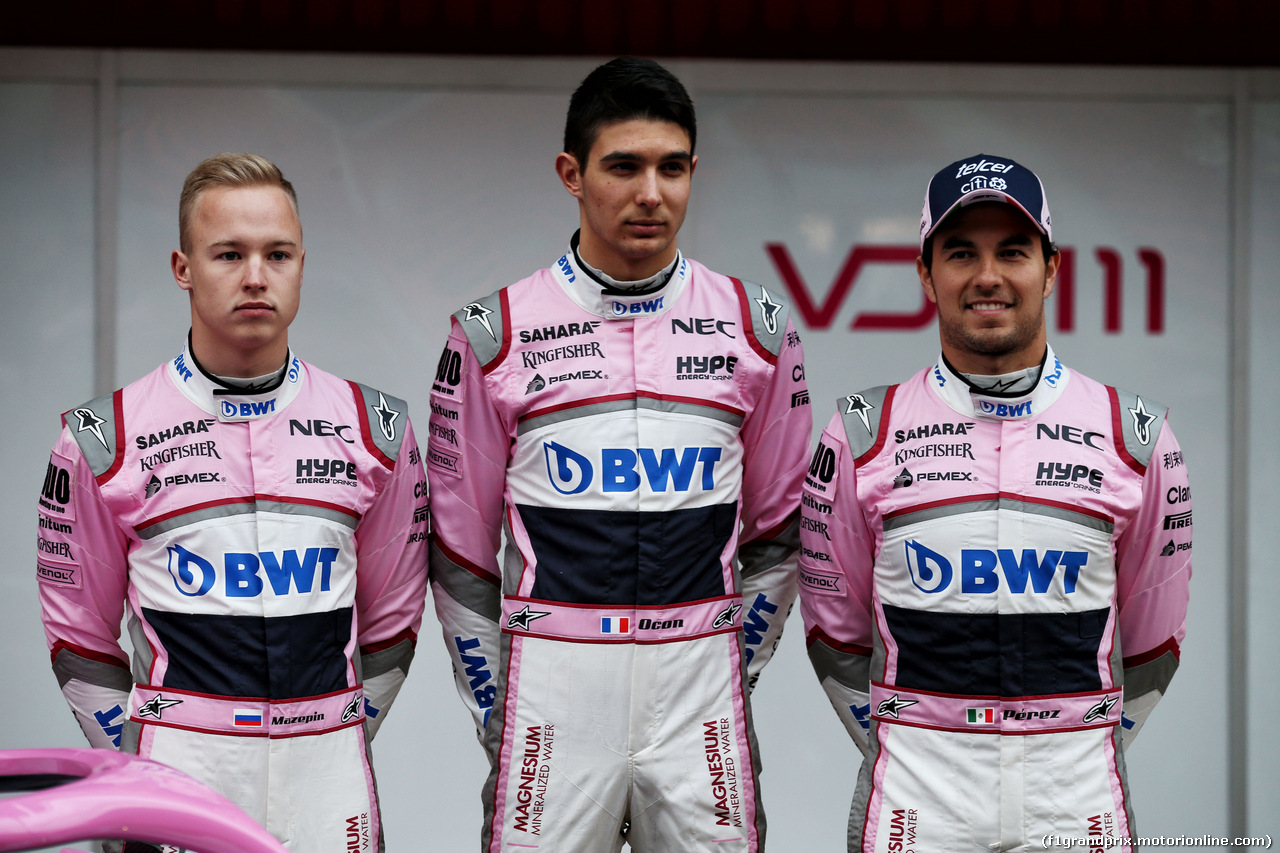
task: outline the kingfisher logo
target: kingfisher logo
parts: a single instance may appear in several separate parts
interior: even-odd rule
[[[337,547],[297,549],[255,552],[226,552],[222,557],[223,594],[228,598],[252,598],[261,595],[268,584],[273,595],[310,594],[316,586],[318,569],[318,592],[329,592],[333,565],[340,553]],[[215,587],[219,573],[214,562],[179,545],[168,547],[168,570],[178,591],[186,597],[203,597]]]
[[[1089,553],[1081,551],[1023,549],[1020,554],[1011,549],[962,549],[959,558],[960,593],[993,594],[1000,588],[1002,574],[1009,593],[1022,594],[1028,592],[1028,580],[1034,594],[1048,594],[1059,567],[1062,568],[1062,587],[1065,594],[1075,593],[1081,569],[1087,564]],[[953,582],[956,572],[950,559],[916,540],[904,542],[905,558],[913,585],[922,592],[931,594],[946,591]]]
[[[609,303],[611,312],[615,316],[641,315],[657,313],[663,310],[665,297],[661,296],[654,299],[642,300],[634,302],[625,302],[613,301]]]
[[[554,489],[565,496],[583,493],[594,484],[598,469],[601,492],[637,492],[644,483],[653,492],[687,492],[693,490],[712,491],[715,487],[715,465],[721,459],[722,447],[706,447],[664,448],[658,450],[651,448],[603,448],[596,463],[585,455],[555,442],[544,442],[544,452],[549,480]]]

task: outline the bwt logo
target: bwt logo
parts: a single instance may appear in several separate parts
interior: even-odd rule
[[[1075,592],[1080,570],[1087,562],[1089,553],[1080,551],[1046,550],[1042,554],[1033,549],[1022,549],[1020,556],[1011,549],[962,549],[959,555],[961,593],[995,593],[999,588],[1002,573],[1010,593],[1025,594],[1029,579],[1034,593],[1047,593],[1059,566],[1063,568],[1063,590],[1068,594]],[[950,559],[915,540],[909,540],[904,544],[906,560],[913,584],[924,593],[939,593],[949,588],[956,574]]]
[[[715,488],[714,469],[721,456],[722,447],[685,447],[678,452],[673,448],[653,449],[605,448],[600,451],[599,465],[601,488],[604,492],[633,492],[639,489],[643,480],[653,492],[686,492],[693,488],[709,491]],[[582,493],[591,486],[595,477],[596,467],[587,456],[555,442],[544,442],[544,451],[550,483],[560,494],[571,495]]]
[[[573,283],[576,278],[572,267],[568,259],[567,255],[562,255],[557,262],[560,269],[567,279],[569,283]]]
[[[275,411],[276,400],[274,398],[264,401],[237,403],[226,400],[221,401],[221,411],[223,416],[229,418],[246,418],[264,415]]]
[[[985,414],[999,418],[1008,419],[1015,419],[1028,417],[1032,414],[1030,400],[1015,404],[1000,403],[988,400],[978,400],[978,410]]]
[[[914,245],[854,245],[823,300],[816,302],[784,243],[766,243],[765,248],[804,325],[812,329],[829,329],[865,267],[874,264],[914,264],[920,250]],[[1102,273],[1103,330],[1112,334],[1122,332],[1123,282],[1123,260],[1120,251],[1110,247],[1097,247],[1092,254]],[[1138,261],[1145,270],[1146,334],[1160,335],[1165,333],[1165,260],[1163,254],[1155,248],[1141,247],[1136,250]],[[855,330],[911,331],[925,328],[934,320],[936,309],[921,292],[919,310],[900,312],[859,311],[849,327]],[[1075,317],[1077,249],[1063,246],[1053,301],[1056,307],[1056,331],[1071,332],[1077,327]]]
[[[259,596],[264,590],[263,573],[273,593],[278,596],[289,595],[293,589],[300,593],[311,593],[319,570],[319,591],[329,592],[333,564],[339,554],[339,548],[308,548],[301,552],[291,548],[280,552],[266,551],[255,553],[227,552],[222,557],[223,591],[227,598],[250,598]],[[179,545],[168,547],[168,570],[179,593],[189,597],[203,596],[212,590],[217,579],[217,570],[212,561]]]
[[[655,313],[662,310],[664,297],[659,297],[655,299],[638,301],[633,303],[626,303],[614,301],[610,303],[612,313],[616,316],[634,315]]]

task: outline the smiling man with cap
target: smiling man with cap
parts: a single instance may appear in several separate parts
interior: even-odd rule
[[[1131,837],[1133,828],[1123,753],[1167,688],[1179,660],[1191,570],[1191,506],[1186,467],[1162,405],[1097,382],[1064,366],[1047,342],[1044,303],[1053,290],[1060,262],[1043,185],[1034,173],[1008,158],[978,154],[939,170],[928,185],[921,223],[920,282],[938,309],[942,356],[906,382],[847,395],[820,440],[804,486],[799,583],[811,661],[835,709],[864,755],[849,821],[849,851],[1040,849],[1046,838]]]

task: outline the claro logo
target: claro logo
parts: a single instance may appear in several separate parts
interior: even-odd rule
[[[1011,549],[961,549],[959,557],[959,580],[961,593],[994,593],[1000,588],[1002,576],[1009,591],[1016,594],[1026,594],[1029,581],[1032,593],[1043,594],[1048,592],[1060,567],[1064,594],[1075,592],[1081,568],[1088,562],[1088,553],[1081,551],[1023,549],[1020,554]],[[957,572],[949,558],[915,540],[904,542],[906,561],[912,582],[916,588],[925,593],[938,593],[948,589],[956,578]]]
[[[650,448],[603,448],[596,460],[556,442],[543,442],[549,481],[559,494],[569,495],[580,494],[590,488],[598,476],[602,492],[637,492],[644,482],[652,492],[685,492],[695,489],[709,491],[715,488],[714,473],[722,451],[720,447]]]
[[[808,329],[830,329],[865,268],[877,264],[914,264],[919,251],[915,245],[854,245],[822,301],[817,303],[784,243],[766,243],[765,249],[790,297],[793,308]],[[1091,254],[1102,275],[1103,330],[1109,333],[1122,332],[1124,261],[1120,251],[1111,247],[1096,247]],[[1137,260],[1146,272],[1145,295],[1146,314],[1144,331],[1149,335],[1162,335],[1165,331],[1165,258],[1159,250],[1140,246],[1136,250]],[[927,327],[933,320],[937,309],[922,294],[920,307],[916,311],[888,312],[860,309],[849,327],[856,330],[910,331]],[[1057,313],[1055,327],[1058,332],[1073,332],[1076,327],[1075,304],[1077,257],[1086,254],[1072,247],[1063,247],[1054,298]]]

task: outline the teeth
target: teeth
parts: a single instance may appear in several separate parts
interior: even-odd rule
[[[974,310],[999,310],[1005,307],[1005,305],[1001,303],[976,303],[970,306]]]

